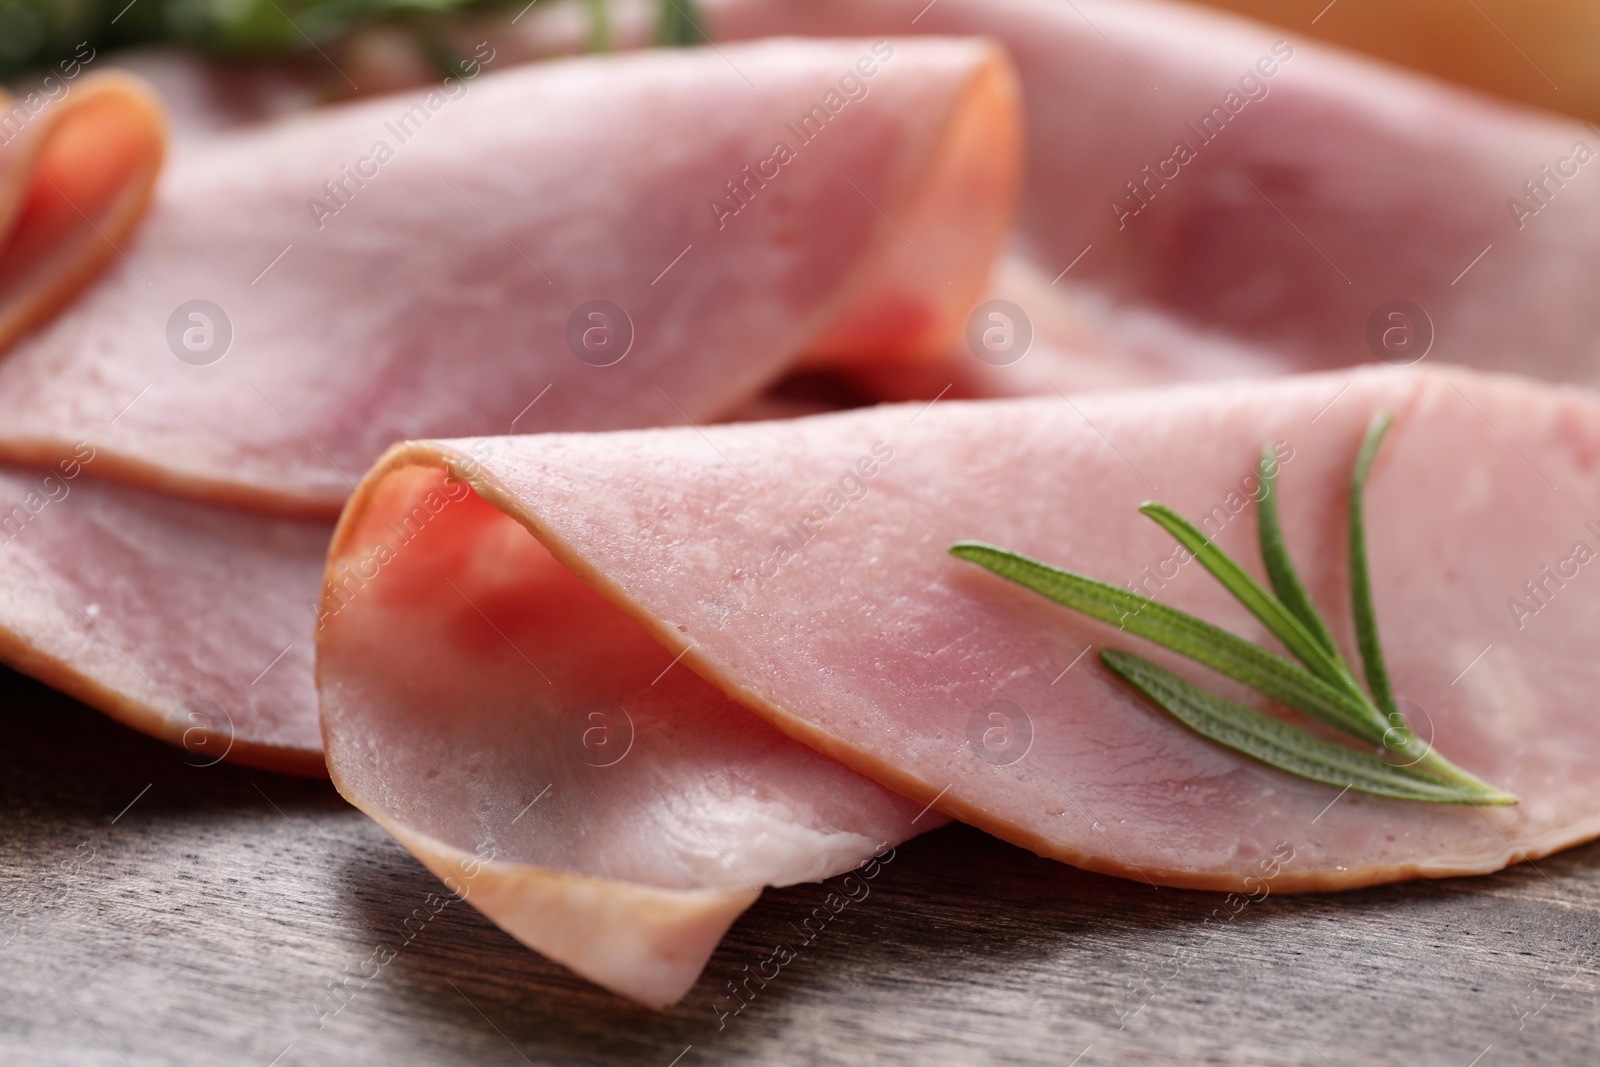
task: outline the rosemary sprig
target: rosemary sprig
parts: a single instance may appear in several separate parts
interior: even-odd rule
[[[229,56],[278,57],[305,54],[320,46],[336,44],[364,26],[382,23],[407,27],[426,52],[443,47],[448,20],[462,12],[496,9],[515,14],[530,6],[527,0],[143,0],[131,5],[124,0],[3,0],[0,4],[0,78],[13,78],[37,67],[52,71],[57,62],[85,55],[76,50],[81,43],[99,49],[138,43],[174,43]],[[696,45],[703,41],[694,0],[659,0],[655,43],[666,46]],[[590,10],[589,49],[606,52],[612,45],[609,0],[586,0]]]
[[[1107,667],[1183,724],[1217,742],[1277,768],[1317,781],[1383,796],[1440,803],[1513,804],[1518,800],[1450,762],[1415,734],[1395,703],[1379,641],[1365,546],[1363,496],[1372,461],[1392,420],[1386,412],[1372,421],[1352,472],[1349,505],[1349,551],[1352,609],[1363,671],[1371,693],[1361,687],[1302,583],[1287,552],[1277,510],[1275,483],[1277,461],[1268,447],[1260,459],[1259,543],[1271,590],[1265,588],[1200,530],[1164,505],[1148,502],[1139,509],[1168,532],[1284,645],[1303,667],[1197,618],[1129,591],[981,542],[958,542],[950,552],[1078,612],[1118,627],[1193,660],[1371,746],[1380,747],[1406,762],[1392,762],[1369,752],[1319,739],[1290,723],[1211,694],[1141,656],[1107,648],[1100,655]]]

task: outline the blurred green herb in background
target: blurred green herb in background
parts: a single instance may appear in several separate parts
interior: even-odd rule
[[[257,57],[296,56],[335,42],[362,27],[383,23],[411,28],[426,47],[439,20],[464,11],[496,9],[516,13],[551,0],[191,0],[0,0],[0,78],[12,78],[71,54],[81,41],[100,48],[139,43],[177,43],[215,54]],[[692,0],[659,0],[656,41],[664,46],[695,45],[703,40]],[[585,0],[591,11],[589,46],[594,51],[607,51],[612,44],[608,0]]]

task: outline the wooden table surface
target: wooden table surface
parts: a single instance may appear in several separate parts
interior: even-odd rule
[[[903,846],[874,881],[871,896],[847,908],[737,1015],[718,1020],[719,992],[786,942],[830,887],[809,885],[768,892],[734,927],[693,992],[671,1013],[648,1012],[592,987],[519,945],[463,903],[452,903],[405,942],[401,922],[441,887],[429,873],[327,785],[226,766],[191,768],[171,749],[0,668],[0,812],[0,1062],[7,1064],[407,1064],[840,1065],[1301,1064],[1319,1067],[1600,1063],[1600,846],[1592,845],[1494,876],[1310,897],[1266,897],[1227,921],[1209,920],[1222,898],[1099,877],[1037,858],[965,827],[948,827]],[[331,985],[359,973],[381,943],[401,948],[335,1015]]]

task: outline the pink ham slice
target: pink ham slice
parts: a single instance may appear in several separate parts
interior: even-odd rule
[[[917,41],[903,48],[864,42],[770,44],[703,53],[560,63],[456,84],[454,99],[417,93],[311,114],[241,133],[197,135],[176,154],[151,217],[133,241],[96,204],[122,205],[108,179],[140,161],[137,117],[158,115],[125,75],[82,85],[37,118],[0,175],[26,193],[0,266],[28,279],[78,231],[53,224],[37,179],[50,176],[125,255],[74,307],[0,359],[0,453],[46,470],[80,443],[95,456],[79,484],[110,478],[215,504],[260,504],[303,525],[121,494],[106,509],[142,508],[141,532],[116,559],[140,558],[136,588],[111,569],[72,569],[73,526],[34,567],[48,582],[16,574],[4,653],[15,663],[139,728],[170,740],[198,739],[190,704],[203,699],[228,721],[229,758],[301,773],[323,774],[310,662],[312,608],[328,526],[308,520],[335,512],[359,472],[396,436],[424,432],[500,432],[515,426],[629,426],[731,413],[798,362],[806,346],[839,359],[914,357],[955,329],[1009,219],[1019,162],[1017,104],[1008,65],[981,42]],[[838,115],[719,233],[706,202],[772,149],[866,54],[878,64],[867,94]],[[591,297],[623,301],[638,334],[626,358],[609,368],[584,364],[566,346],[567,317]],[[172,587],[190,591],[104,643],[63,609]],[[218,360],[179,358],[169,318],[195,298],[218,305],[234,336]],[[318,231],[307,201],[382,138],[397,152]],[[692,112],[708,119],[663,147],[661,119]],[[427,125],[400,146],[391,127],[418,102]],[[50,300],[15,299],[17,329],[40,318]],[[109,116],[122,122],[120,138],[91,140]],[[753,89],[727,61],[761,76]],[[282,554],[256,566],[266,544]]]
[[[838,358],[915,358],[958,334],[1012,213],[1018,166],[1018,109],[1010,67],[996,48],[979,41],[931,40],[902,43],[790,41],[551,63],[306,115],[188,147],[174,159],[147,222],[104,278],[69,311],[0,361],[0,455],[30,464],[81,439],[98,449],[97,472],[184,494],[295,513],[332,515],[364,468],[395,438],[553,428],[592,429],[701,421],[738,407],[809,350]],[[610,367],[578,359],[567,336],[622,326],[574,314],[596,299],[619,305],[632,320],[632,349]],[[749,202],[736,216],[711,209],[736,180]],[[807,117],[826,131],[803,143],[790,128]],[[794,159],[758,172],[783,141]],[[205,351],[178,352],[188,329]]]
[[[132,726],[185,748],[184,759],[201,766],[226,759],[299,774],[324,774],[316,718],[310,713],[313,605],[331,527],[327,523],[264,519],[171,499],[93,479],[96,457],[91,447],[67,453],[46,472],[0,467],[0,658]]]
[[[330,769],[341,792],[384,826],[443,880],[520,940],[613,991],[662,1008],[687,992],[730,923],[768,886],[819,879],[856,867],[884,848],[945,820],[789,738],[718,691],[559,563],[513,519],[438,470],[415,465],[380,481],[339,529],[319,631],[319,672]]]
[[[1127,366],[1086,375],[1087,380],[1151,381],[1213,377],[1257,366],[1293,370],[1372,362],[1368,321],[1389,300],[1414,301],[1430,315],[1435,341],[1431,358],[1584,383],[1600,382],[1600,310],[1589,283],[1600,267],[1600,185],[1586,177],[1598,161],[1579,163],[1575,144],[1600,156],[1600,135],[1583,123],[1491,102],[1472,93],[1294,38],[1292,59],[1272,53],[1284,31],[1189,7],[1132,0],[847,0],[707,0],[708,31],[721,40],[778,34],[977,33],[1001,40],[1017,64],[1026,100],[1029,159],[1018,241],[1046,281],[1076,263],[1055,289],[1078,288],[1078,330],[1092,340],[1070,351],[1077,360],[1123,359]],[[1165,330],[1123,317],[1127,308],[1155,310],[1177,328],[1221,335],[1246,347],[1233,358],[1171,364]],[[1208,143],[1192,131],[1264,57],[1275,72]],[[1179,138],[1196,151],[1192,162],[1165,170],[1171,180],[1145,176],[1172,157]],[[1039,389],[1041,383],[1007,384],[1027,373],[1020,367],[995,384],[1002,390]],[[1148,207],[1118,220],[1139,205],[1128,184],[1139,183]],[[1530,197],[1526,182],[1542,183],[1544,192]]]
[[[1600,834],[1600,783],[1592,772],[1592,699],[1600,669],[1590,650],[1600,613],[1582,568],[1600,546],[1592,521],[1600,514],[1600,406],[1590,397],[1512,378],[1381,370],[1049,401],[1040,400],[896,406],[798,420],[673,431],[508,438],[479,458],[452,442],[398,445],[363,483],[336,542],[335,562],[353,559],[448,468],[526,530],[500,523],[494,538],[535,540],[586,584],[574,601],[553,583],[546,598],[497,602],[500,631],[526,618],[518,648],[534,662],[571,663],[568,641],[637,642],[639,628],[690,670],[783,731],[907,796],[1042,854],[1092,869],[1176,886],[1257,891],[1266,868],[1274,891],[1339,889],[1399,879],[1487,872]],[[1263,442],[1280,442],[1283,521],[1312,593],[1349,647],[1341,525],[1352,455],[1371,416],[1386,408],[1398,419],[1371,481],[1367,520],[1379,614],[1396,688],[1423,732],[1455,761],[1522,798],[1514,809],[1439,807],[1347,793],[1285,774],[1191,735],[1107,675],[1090,651],[1140,645],[945,554],[953,540],[982,539],[1120,583],[1139,582],[1166,601],[1260,641],[1266,635],[1204,572],[1174,563],[1174,544],[1134,509],[1155,496],[1202,523],[1239,560],[1256,560],[1248,480]],[[403,628],[382,648],[323,639],[322,683],[332,771],[355,801],[420,831],[432,820],[476,818],[433,810],[434,795],[412,775],[374,776],[369,767],[424,762],[431,736],[399,736],[417,712],[389,691],[399,659],[452,680],[455,710],[495,699],[502,683],[444,667],[466,651],[415,641]],[[536,620],[563,616],[594,589],[632,622],[541,643]],[[447,604],[446,571],[405,592],[418,606]],[[483,810],[502,813],[543,782],[536,773]],[[458,777],[488,765],[488,737],[467,737],[479,761],[453,761]],[[486,650],[501,638],[482,626],[469,639]],[[578,692],[605,690],[611,680],[599,671]],[[524,728],[502,719],[497,744]]]
[[[185,758],[200,765],[226,759],[301,774],[325,774],[312,698],[310,621],[331,524],[253,518],[104,483],[97,478],[103,457],[85,440],[35,443],[26,451],[36,470],[0,466],[0,654],[7,662],[139,729],[185,747]],[[0,147],[0,348],[48,318],[119,253],[140,221],[162,165],[166,134],[160,106],[143,81],[122,72],[51,80],[45,87],[0,101],[5,146]],[[92,390],[101,373],[84,364],[61,386]]]

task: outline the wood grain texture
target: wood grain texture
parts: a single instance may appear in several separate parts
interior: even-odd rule
[[[844,909],[807,945],[795,930],[831,887],[810,885],[769,892],[732,930],[695,990],[671,1013],[646,1012],[595,988],[526,950],[459,901],[444,907],[407,940],[402,922],[441,889],[434,878],[327,785],[229,767],[191,768],[177,751],[133,733],[25,679],[0,672],[6,744],[0,752],[0,1061],[6,1064],[307,1064],[770,1065],[1183,1064],[1424,1065],[1593,1064],[1600,1060],[1600,846],[1589,846],[1490,877],[1379,888],[1334,896],[1265,898],[1223,922],[1222,897],[1097,877],[1037,858],[961,826],[938,831],[902,847],[871,884],[871,896]],[[799,954],[735,1016],[724,985],[754,970],[782,942]],[[398,953],[331,1015],[330,985],[362,971],[381,944]]]

